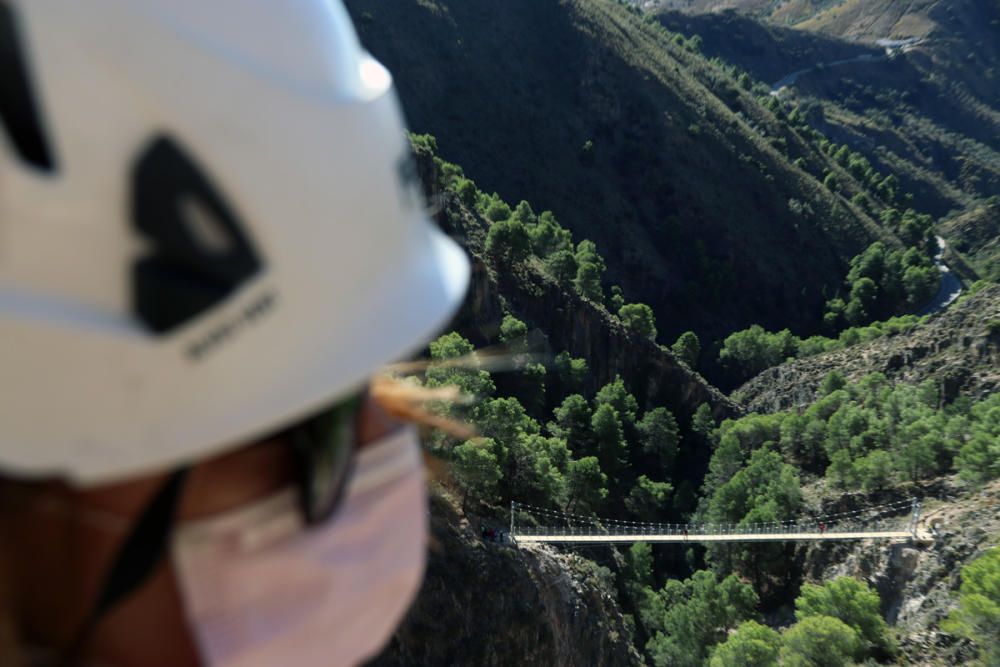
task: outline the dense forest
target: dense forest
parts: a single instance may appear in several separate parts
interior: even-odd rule
[[[959,182],[947,163],[927,175],[909,168],[927,148],[909,133],[927,108],[889,96],[855,103],[805,87],[790,94],[773,95],[763,64],[739,57],[742,35],[752,33],[772,58],[851,57],[864,49],[827,30],[822,36],[759,22],[764,15],[653,12],[612,0],[484,2],[349,1],[366,45],[395,72],[411,127],[415,159],[438,221],[474,258],[473,289],[453,328],[429,345],[425,386],[460,388],[462,397],[432,406],[441,418],[474,425],[475,438],[429,437],[430,453],[443,464],[433,487],[450,523],[472,536],[463,548],[476,549],[477,526],[505,527],[513,501],[554,512],[648,522],[749,526],[916,496],[941,513],[953,503],[995,492],[1000,473],[1000,289],[995,287],[996,203],[988,195],[995,155],[983,149],[968,159],[979,180]],[[945,591],[905,628],[897,590],[855,560],[899,557],[886,546],[867,551],[794,544],[595,548],[580,553],[574,572],[613,595],[621,619],[594,631],[630,649],[588,657],[601,664],[708,665],[843,665],[993,660],[1000,619],[996,511],[973,538],[964,536],[946,585],[943,571],[927,576]],[[466,635],[430,638],[427,629],[455,586],[480,585],[433,567],[430,583],[386,660],[419,665],[413,642],[440,642],[452,662],[471,655]],[[907,117],[898,131],[914,152],[887,154],[841,130],[852,105]],[[969,314],[953,326],[954,348],[937,331],[951,312],[926,311],[940,288],[942,261],[961,273],[964,295],[948,309]],[[482,659],[492,665],[531,660],[512,644]],[[903,52],[895,57],[925,78],[929,64]],[[741,26],[736,48],[725,44],[719,26]],[[560,632],[547,605],[537,625]],[[948,363],[962,366],[961,383],[943,374]],[[788,368],[809,380],[782,386]],[[763,404],[758,377],[778,396]],[[826,8],[816,6],[797,20],[816,20]],[[882,347],[902,348],[880,366]],[[948,238],[950,255],[940,256],[939,235]],[[939,351],[950,360],[920,365]],[[516,559],[508,544],[488,547]]]

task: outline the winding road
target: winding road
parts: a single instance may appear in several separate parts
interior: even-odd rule
[[[818,63],[812,67],[798,70],[787,75],[771,86],[771,95],[778,95],[783,88],[794,85],[801,76],[820,68],[836,67],[851,64],[880,62],[888,60],[900,51],[904,52],[923,43],[923,38],[910,38],[902,40],[880,39],[875,43],[886,50],[884,55],[877,56],[869,53],[852,58],[839,60],[826,63]]]
[[[785,87],[795,84],[799,77],[821,67],[825,68],[839,66],[856,63],[868,63],[888,60],[889,55],[881,56],[877,56],[870,54],[863,54],[854,58],[840,60],[827,63],[820,63],[812,67],[799,70],[791,73],[772,85],[771,90],[771,95],[776,95]]]
[[[945,241],[941,236],[936,237],[939,249],[933,260],[942,275],[937,294],[930,302],[917,312],[918,316],[923,316],[935,313],[942,310],[952,303],[961,295],[962,289],[961,281],[949,267],[943,261],[944,252],[947,246]]]
[[[886,50],[884,55],[863,54],[853,58],[818,64],[812,67],[795,71],[785,76],[771,86],[771,95],[778,96],[782,89],[795,84],[800,77],[821,67],[833,67],[857,63],[869,63],[887,61],[900,51],[904,52],[925,42],[923,38],[909,38],[907,39],[879,39],[875,43]],[[929,303],[917,311],[916,315],[923,316],[939,312],[955,301],[962,293],[962,283],[952,270],[942,260],[947,245],[943,237],[937,236],[938,252],[934,258],[934,263],[942,274],[937,294]]]

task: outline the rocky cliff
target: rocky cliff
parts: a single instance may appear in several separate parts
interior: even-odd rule
[[[586,358],[590,371],[582,389],[590,395],[619,375],[642,405],[668,407],[683,426],[702,403],[709,403],[717,419],[735,416],[742,412],[739,407],[665,348],[627,329],[602,306],[583,298],[555,281],[530,262],[517,266],[497,266],[485,256],[484,245],[488,223],[462,203],[455,194],[438,188],[438,176],[432,155],[418,149],[416,156],[420,177],[437,211],[436,218],[442,229],[458,240],[469,252],[473,262],[473,276],[468,296],[452,326],[475,343],[484,344],[494,342],[504,313],[510,312],[536,329],[538,353],[556,353],[565,350],[575,357]]]
[[[748,410],[754,412],[773,412],[807,405],[814,401],[823,378],[831,371],[837,371],[853,382],[873,372],[881,372],[894,380],[916,383],[929,379],[940,383],[945,400],[950,401],[960,394],[981,399],[1000,388],[1000,286],[990,285],[951,307],[910,332],[888,336],[841,350],[791,362],[769,369],[751,380],[734,393]]]
[[[371,665],[632,665],[644,662],[632,644],[633,624],[618,607],[613,574],[583,557],[542,546],[513,546],[480,539],[481,521],[499,530],[505,527],[491,518],[470,521],[457,510],[444,485],[434,485],[431,518],[432,543],[424,584],[410,612],[387,648]],[[563,351],[587,359],[590,371],[582,391],[592,393],[619,374],[641,403],[668,406],[685,426],[692,411],[706,402],[719,419],[738,415],[740,408],[662,347],[629,331],[603,307],[565,289],[529,262],[519,266],[499,266],[483,252],[487,223],[450,191],[441,191],[434,155],[417,147],[417,169],[442,228],[466,247],[473,261],[473,276],[467,301],[451,326],[479,345],[494,343],[504,313],[512,313],[534,328],[533,345],[541,354]],[[688,464],[697,469],[706,463],[702,452],[692,452]]]
[[[480,526],[471,526],[442,494],[433,498],[431,523],[432,543],[424,585],[408,616],[382,655],[371,662],[371,666],[450,665],[498,666],[503,665],[566,665],[609,666],[642,664],[642,660],[631,644],[631,631],[616,602],[613,584],[594,564],[573,554],[561,554],[544,547],[520,547],[484,541],[476,534]]]
[[[805,559],[805,571],[808,579],[822,582],[841,575],[853,576],[866,581],[879,592],[885,617],[898,633],[902,664],[915,665],[965,664],[976,655],[971,645],[943,631],[940,623],[956,605],[961,568],[995,545],[1000,537],[1000,481],[981,488],[969,487],[955,477],[946,477],[912,491],[924,497],[925,510],[922,525],[936,534],[934,542],[928,545],[871,543],[830,543],[809,547]]]
[[[891,490],[892,498],[867,498],[860,494],[824,493],[822,481],[814,491],[830,499],[821,511],[833,513],[911,496],[922,499],[924,507],[922,526],[936,537],[931,543],[825,543],[801,548],[803,579],[820,583],[845,574],[867,581],[880,594],[883,614],[898,636],[901,664],[916,665],[965,664],[977,655],[972,645],[943,631],[940,623],[956,605],[961,569],[1000,540],[1000,481],[981,488],[969,485],[955,475]],[[892,380],[915,384],[930,379],[941,384],[945,401],[962,395],[977,399],[989,396],[1000,386],[1000,286],[989,285],[910,331],[812,358],[795,361],[763,372],[736,392],[750,412],[773,412],[812,404],[825,375],[835,370],[853,382],[872,372],[883,372]]]

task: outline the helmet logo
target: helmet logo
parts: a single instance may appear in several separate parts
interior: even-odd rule
[[[55,163],[47,138],[43,130],[41,116],[34,96],[13,9],[4,1],[0,0],[0,126],[6,129],[12,144],[22,160],[39,168],[49,171],[54,169]]]
[[[174,140],[162,136],[157,138],[140,154],[132,173],[131,220],[139,233],[151,246],[151,252],[136,262],[132,272],[132,293],[134,313],[155,333],[165,334],[216,307],[258,273],[262,264],[248,234],[222,195],[205,174]]]

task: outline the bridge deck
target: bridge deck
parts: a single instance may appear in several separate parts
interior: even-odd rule
[[[667,535],[645,534],[620,535],[610,534],[575,535],[571,534],[539,535],[513,535],[514,542],[523,543],[624,543],[641,542],[664,543],[707,542],[755,542],[818,541],[843,541],[881,539],[914,539],[913,533],[908,531],[827,532],[821,533],[768,533],[746,534],[691,534],[687,536],[673,534]]]

